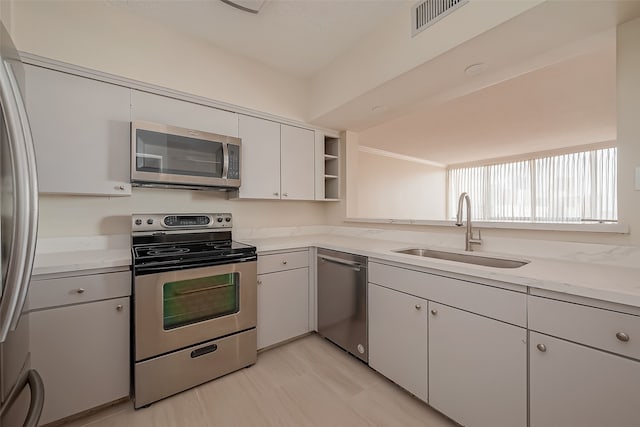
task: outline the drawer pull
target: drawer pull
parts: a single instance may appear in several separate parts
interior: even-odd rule
[[[547,350],[547,348],[545,344],[537,344],[536,348],[541,352],[546,352]]]
[[[116,308],[117,311],[123,311],[123,307],[124,309],[123,305],[119,304],[121,305],[117,305]]]
[[[263,284],[262,283],[262,280],[258,280],[257,283],[259,285]]]
[[[431,313],[433,316],[437,315],[438,311],[436,309],[432,309],[431,312]]]
[[[76,291],[76,293],[81,294],[85,292],[85,289],[83,288],[78,288]]]
[[[629,335],[623,332],[619,332],[617,333],[616,334],[616,338],[621,341],[624,342],[628,342],[630,338]]]
[[[421,308],[422,308],[420,304],[416,304],[415,307],[416,310],[421,310]]]
[[[217,344],[211,344],[211,345],[194,350],[190,353],[191,358],[196,358],[216,351],[218,348]]]
[[[286,259],[285,261],[284,259],[282,262],[283,265],[286,265],[287,263]]]

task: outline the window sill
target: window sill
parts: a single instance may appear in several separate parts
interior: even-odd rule
[[[545,223],[523,222],[504,222],[472,221],[474,228],[526,230],[580,232],[601,233],[629,234],[629,225],[618,223]],[[345,218],[344,222],[359,223],[384,224],[414,225],[452,227],[456,224],[451,220],[425,220],[403,219],[352,218]]]

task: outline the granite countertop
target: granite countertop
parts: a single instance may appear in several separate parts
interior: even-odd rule
[[[36,248],[36,255],[32,272],[34,276],[50,274],[76,272],[80,271],[121,267],[128,267],[132,264],[130,236],[124,235],[115,235],[113,236],[100,236],[39,239]]]
[[[359,254],[374,259],[405,264],[409,268],[414,266],[434,272],[451,273],[502,282],[633,306],[640,307],[640,269],[626,266],[596,264],[592,262],[503,254],[478,251],[478,255],[503,257],[531,261],[527,265],[513,269],[503,269],[396,253],[392,251],[412,247],[422,247],[464,253],[464,251],[443,247],[349,235],[325,234],[308,234],[279,237],[253,238],[249,236],[239,240],[256,246],[259,252],[307,248],[313,246]],[[90,238],[76,238],[44,239],[39,243],[33,270],[34,275],[71,272],[95,269],[131,266],[130,240],[128,236],[95,236]]]
[[[363,255],[372,258],[405,264],[439,271],[510,283],[535,288],[633,306],[640,307],[640,270],[636,268],[607,265],[601,265],[585,262],[483,252],[477,252],[478,255],[502,257],[531,261],[526,265],[515,269],[495,268],[397,253],[392,251],[414,247],[422,247],[453,252],[464,253],[464,251],[426,245],[419,245],[398,241],[388,241],[349,236],[323,235],[302,236],[256,239],[244,239],[243,241],[254,245],[262,252],[316,246]]]

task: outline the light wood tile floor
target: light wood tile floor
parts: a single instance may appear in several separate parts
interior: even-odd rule
[[[250,426],[391,426],[454,427],[454,423],[329,342],[314,334],[259,354],[257,363],[252,367],[241,370],[136,411],[129,401],[67,424],[74,427],[195,427]]]

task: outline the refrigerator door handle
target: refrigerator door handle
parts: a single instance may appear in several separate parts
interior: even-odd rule
[[[29,408],[23,427],[37,427],[38,423],[40,419],[44,403],[44,387],[42,379],[36,370],[31,369],[23,372],[12,389],[10,391],[3,406],[0,409],[0,418],[6,413],[27,385],[30,387],[31,397]]]
[[[4,116],[14,174],[13,179],[13,190],[14,198],[12,243],[8,257],[6,276],[3,280],[5,285],[0,303],[0,342],[4,342],[9,331],[14,330],[17,326],[27,294],[35,253],[38,213],[38,200],[35,152],[25,107],[14,73],[9,62],[4,59],[0,65],[0,99]]]

